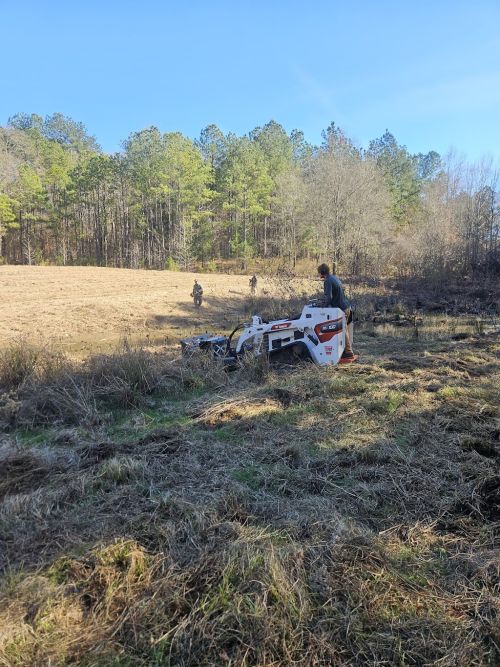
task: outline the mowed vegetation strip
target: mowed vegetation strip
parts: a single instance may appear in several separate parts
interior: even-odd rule
[[[132,347],[77,363],[59,354],[22,346],[3,351],[0,363],[2,437],[0,495],[2,586],[0,654],[5,665],[341,665],[396,664],[493,665],[499,662],[498,538],[500,523],[499,425],[500,385],[499,340],[494,336],[424,341],[409,337],[357,336],[356,343],[364,363],[346,368],[273,368],[262,362],[249,362],[230,375],[206,358],[183,360]]]

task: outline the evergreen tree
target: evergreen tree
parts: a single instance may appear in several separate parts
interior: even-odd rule
[[[205,160],[214,170],[219,167],[224,157],[226,142],[225,137],[221,130],[216,125],[212,124],[206,127],[201,131],[199,139],[194,142],[196,146]]]
[[[261,128],[255,128],[250,134],[251,140],[257,143],[261,149],[263,155],[268,168],[269,175],[274,179],[280,174],[290,169],[293,161],[293,146],[292,142],[281,125],[272,120]]]
[[[246,138],[229,137],[225,161],[221,167],[221,182],[223,201],[223,209],[228,215],[229,244],[233,255],[242,258],[244,266],[249,258],[257,251],[258,240],[262,233],[262,224],[266,216],[270,215],[270,205],[273,188],[273,183],[268,171],[264,155],[261,148],[257,143]]]
[[[0,194],[0,261],[2,257],[2,245],[3,237],[8,230],[17,227],[15,211],[16,202],[6,195],[1,193]]]
[[[366,155],[374,160],[383,173],[389,188],[392,200],[391,211],[394,220],[399,227],[410,224],[421,207],[420,195],[421,191],[421,183],[419,177],[416,159],[412,157],[404,146],[400,146],[393,135],[387,129],[385,134],[380,138],[370,142]]]

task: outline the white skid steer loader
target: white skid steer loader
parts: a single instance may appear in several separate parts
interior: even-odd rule
[[[344,312],[337,308],[321,306],[314,301],[305,305],[300,315],[286,319],[266,322],[259,316],[253,315],[251,323],[239,324],[229,336],[222,336],[203,334],[181,340],[182,354],[189,355],[199,350],[211,352],[215,358],[222,359],[229,367],[237,365],[238,360],[244,355],[260,356],[265,354],[272,360],[283,362],[291,362],[302,359],[309,359],[321,366],[334,365],[340,362],[345,345],[346,327],[346,320]],[[235,347],[231,344],[237,331],[241,331]]]

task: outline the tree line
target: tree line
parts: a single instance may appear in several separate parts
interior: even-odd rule
[[[291,269],[302,259],[339,261],[347,273],[425,277],[440,280],[465,275],[476,277],[500,273],[500,213],[497,170],[491,159],[470,165],[452,154],[443,157],[434,151],[413,155],[389,132],[360,149],[334,122],[324,131],[321,146],[311,145],[298,129],[289,134],[274,120],[242,136],[223,133],[216,125],[208,125],[194,141],[178,132],[161,133],[155,126],[130,134],[119,153],[106,155],[82,124],[57,113],[44,118],[34,114],[15,114],[0,131],[0,262],[33,264],[88,265],[137,268],[189,268],[199,264],[209,268],[221,260],[237,260],[243,270],[252,258],[281,258]]]

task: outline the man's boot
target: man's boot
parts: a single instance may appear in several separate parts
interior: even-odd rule
[[[339,362],[343,364],[355,362],[358,358],[358,356],[354,354],[352,348],[351,344],[349,327],[348,325],[346,329],[345,340],[345,347],[340,359]]]

